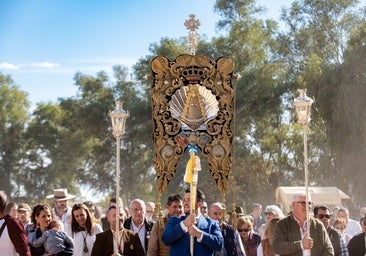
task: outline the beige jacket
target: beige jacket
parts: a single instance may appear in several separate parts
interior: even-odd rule
[[[169,246],[165,245],[162,241],[161,239],[165,226],[167,222],[167,217],[162,218],[164,219],[159,219],[153,226],[150,235],[150,237],[148,245],[147,256],[169,256]]]

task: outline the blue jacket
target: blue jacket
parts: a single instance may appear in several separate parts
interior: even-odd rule
[[[214,255],[214,251],[222,250],[223,246],[223,238],[218,222],[214,220],[200,216],[196,225],[203,233],[202,241],[198,243],[197,238],[194,238],[194,255],[206,256],[210,256]],[[170,246],[170,256],[190,256],[190,237],[189,233],[183,230],[180,224],[187,217],[185,216],[179,218],[175,217],[170,217],[167,223],[164,231],[162,236],[162,240],[166,245]]]

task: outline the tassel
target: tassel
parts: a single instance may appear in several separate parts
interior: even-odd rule
[[[186,168],[185,176],[184,177],[184,181],[191,184],[194,180],[194,173],[196,161],[194,160],[196,160],[194,152],[192,151],[190,154],[190,159],[188,161]]]

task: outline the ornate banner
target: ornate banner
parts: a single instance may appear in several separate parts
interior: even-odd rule
[[[153,136],[155,151],[155,166],[157,178],[156,186],[160,194],[164,192],[175,174],[177,163],[187,150],[199,151],[208,162],[211,175],[215,180],[219,191],[226,192],[228,188],[228,178],[232,162],[233,121],[234,109],[234,89],[233,80],[234,63],[229,57],[222,57],[215,61],[203,55],[192,55],[184,54],[179,56],[173,61],[163,56],[157,56],[151,62],[151,68],[153,75],[153,82],[151,90],[152,112],[154,127]]]

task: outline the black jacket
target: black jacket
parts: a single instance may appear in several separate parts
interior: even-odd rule
[[[96,235],[96,239],[94,245],[92,249],[91,256],[107,256],[112,255],[114,251],[113,238],[113,234],[111,229],[103,232]],[[124,229],[121,234],[123,238],[124,244],[123,255],[134,256],[144,256],[146,252],[144,252],[139,238],[137,234],[128,230]]]
[[[349,255],[352,256],[364,256],[365,254],[365,234],[364,232],[354,236],[350,241],[348,245]]]
[[[150,221],[147,221],[145,218],[144,222],[145,230],[146,230],[145,237],[145,246],[144,246],[147,251],[148,246],[148,242],[150,237],[151,230],[153,226],[154,222]],[[134,231],[133,230],[131,226],[131,216],[124,221],[124,228]],[[146,254],[146,251],[145,252]]]

